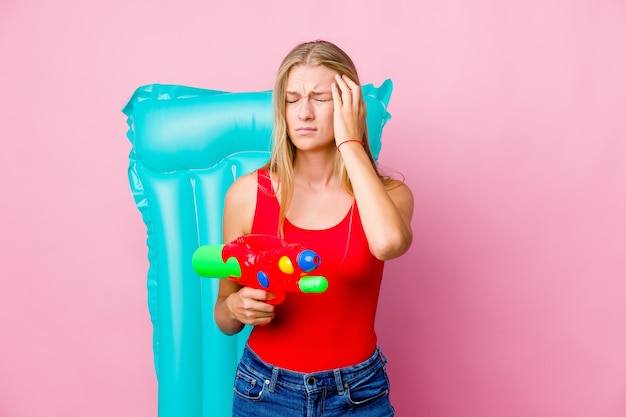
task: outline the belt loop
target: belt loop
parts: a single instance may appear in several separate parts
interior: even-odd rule
[[[272,394],[275,390],[276,385],[279,373],[279,369],[278,367],[274,367],[272,371],[272,375],[269,386],[269,392],[272,392]]]
[[[383,353],[381,348],[379,347],[378,346],[377,350],[382,360],[383,365],[385,365],[389,362],[388,361],[386,357]]]
[[[336,385],[339,396],[344,394],[344,387],[343,382],[341,376],[341,371],[337,369],[333,371]]]

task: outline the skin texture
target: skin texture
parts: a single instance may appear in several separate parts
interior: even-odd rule
[[[366,112],[359,85],[326,67],[301,64],[291,68],[287,81],[285,115],[289,137],[296,148],[294,167],[294,187],[292,200],[286,212],[289,222],[299,227],[314,230],[329,228],[340,222],[356,199],[371,253],[380,260],[387,260],[398,257],[407,251],[412,241],[411,218],[413,211],[413,196],[408,187],[396,180],[383,185],[361,144],[355,141],[364,135]],[[274,306],[264,302],[273,298],[273,294],[266,291],[239,286],[236,282],[221,280],[215,308],[215,318],[219,328],[226,334],[238,333],[246,325],[267,325],[274,318]],[[250,234],[256,203],[257,181],[256,172],[237,179],[226,194],[223,224],[223,238],[226,243],[242,235]],[[353,196],[344,188],[333,167],[338,145],[353,188]],[[279,179],[272,178],[276,190]]]

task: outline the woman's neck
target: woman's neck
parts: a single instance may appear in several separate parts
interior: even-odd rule
[[[336,152],[333,147],[333,153],[327,152],[301,152],[297,153],[294,163],[294,185],[304,186],[308,188],[319,189],[323,189],[330,185],[333,186],[338,184],[339,180],[335,171],[335,157],[334,152]]]

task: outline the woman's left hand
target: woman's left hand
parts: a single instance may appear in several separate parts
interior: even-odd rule
[[[336,82],[331,85],[332,94],[334,106],[334,130],[336,145],[338,146],[343,142],[350,140],[357,140],[362,141],[366,126],[366,111],[364,102],[361,96],[361,87],[345,75],[336,74],[335,77]]]

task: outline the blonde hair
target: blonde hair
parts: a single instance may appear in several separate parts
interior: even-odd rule
[[[280,200],[279,231],[281,235],[287,210],[293,194],[293,165],[295,157],[295,147],[288,136],[288,132],[285,114],[285,108],[286,86],[289,74],[292,68],[299,65],[323,66],[347,76],[353,81],[360,85],[356,68],[351,58],[340,48],[328,41],[317,40],[298,45],[289,52],[282,62],[278,70],[273,91],[274,124],[273,129],[273,147],[269,161],[265,168],[277,177],[279,186],[276,190]],[[352,194],[352,186],[342,159],[338,152],[335,161],[335,172],[339,174],[342,183],[348,192]],[[374,169],[378,172],[376,163],[369,147],[367,128],[361,139]],[[381,180],[385,179],[379,174]]]

